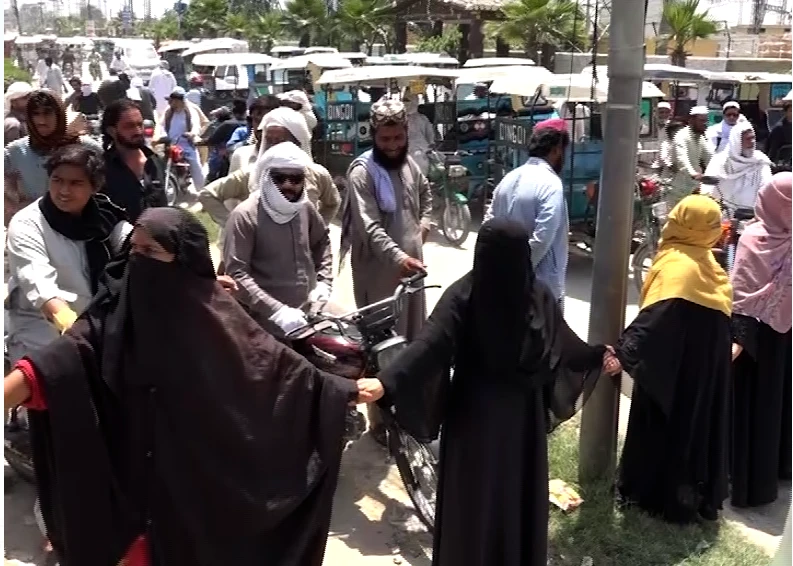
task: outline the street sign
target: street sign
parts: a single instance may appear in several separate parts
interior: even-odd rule
[[[179,16],[184,15],[187,9],[187,4],[183,2],[179,1],[177,1],[174,5],[173,9]]]

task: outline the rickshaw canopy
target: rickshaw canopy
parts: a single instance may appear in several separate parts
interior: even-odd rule
[[[458,70],[416,66],[395,67],[388,65],[381,66],[369,66],[327,70],[323,72],[317,84],[322,85],[348,85],[387,86],[395,80],[400,87],[407,86],[413,81],[420,80],[428,81],[434,78],[451,79],[457,76]]]
[[[503,66],[533,66],[536,64],[531,58],[507,57],[494,57],[490,58],[477,58],[467,60],[462,68],[502,67]]]
[[[336,53],[313,53],[315,54],[301,55],[284,59],[277,59],[272,66],[272,71],[281,70],[292,70],[307,69],[310,65],[314,65],[320,68],[333,69],[347,69],[353,66],[349,60],[340,56]]]
[[[593,94],[595,102],[605,102],[608,94],[608,80],[604,78],[593,85],[591,78],[578,74],[569,75],[559,74],[544,78],[528,77],[520,75],[500,77],[494,80],[490,88],[491,92],[529,97],[539,94],[547,100],[564,100],[572,102],[588,102],[593,101]],[[656,86],[645,80],[642,84],[642,98],[665,98],[664,93]]]
[[[459,85],[494,81],[501,77],[517,76],[530,78],[528,80],[545,79],[554,76],[552,72],[542,66],[507,66],[485,67],[465,68],[457,70],[457,78],[455,81],[455,87]]]
[[[202,53],[207,53],[211,51],[220,50],[236,53],[243,53],[248,51],[248,42],[229,38],[216,38],[202,41],[187,48],[182,54],[183,59],[189,57]]]
[[[266,54],[256,53],[241,53],[235,54],[233,58],[230,58],[228,53],[203,53],[195,56],[192,62],[193,66],[198,66],[215,67],[229,65],[270,65],[278,60]]]
[[[163,45],[158,49],[158,53],[164,53],[174,51],[185,50],[190,48],[196,45],[190,41],[169,41]]]

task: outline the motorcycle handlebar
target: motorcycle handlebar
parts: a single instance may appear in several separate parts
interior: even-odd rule
[[[317,313],[315,319],[300,327],[291,331],[286,334],[286,339],[295,339],[304,337],[305,333],[320,323],[327,322],[335,324],[339,326],[343,323],[352,321],[355,318],[370,312],[376,311],[390,305],[397,305],[405,294],[409,295],[421,290],[432,288],[440,288],[439,285],[426,286],[422,285],[418,286],[414,285],[428,276],[426,270],[421,270],[408,277],[400,279],[400,281],[392,296],[349,312],[338,316],[323,312]]]

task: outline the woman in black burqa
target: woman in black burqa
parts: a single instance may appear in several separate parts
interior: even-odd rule
[[[261,329],[216,281],[205,230],[190,213],[172,207],[146,210],[133,231],[129,260],[111,264],[95,302],[60,340],[23,360],[5,380],[5,406],[27,400],[30,410],[37,477],[45,522],[62,566],[114,566],[124,557],[129,565],[179,566],[254,565],[316,566],[322,563],[341,455],[346,405],[357,398],[357,383],[323,373]]]
[[[447,288],[415,341],[379,376],[386,395],[384,401],[395,404],[397,419],[408,432],[423,442],[434,439],[443,425],[433,558],[434,566],[545,566],[547,561],[548,498],[547,432],[574,414],[597,381],[602,364],[615,364],[605,346],[588,346],[566,325],[559,307],[548,289],[536,280],[532,268],[528,232],[517,223],[496,218],[484,224],[477,239],[473,270]],[[449,380],[449,367],[454,366],[453,380]]]

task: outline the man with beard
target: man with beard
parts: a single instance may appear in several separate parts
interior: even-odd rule
[[[310,302],[325,302],[330,298],[332,282],[332,254],[328,228],[307,197],[305,189],[306,171],[311,161],[304,151],[291,142],[282,142],[267,150],[259,157],[253,171],[251,195],[230,213],[226,226],[223,249],[223,261],[226,271],[239,285],[239,298],[254,319],[269,333],[282,337],[307,323],[303,308]]]
[[[557,301],[562,305],[565,292],[565,283],[568,258],[568,243],[569,221],[563,184],[559,176],[563,166],[565,152],[570,143],[570,136],[564,119],[550,119],[538,123],[533,130],[528,149],[529,158],[525,164],[506,175],[495,189],[488,217],[503,218],[518,221],[530,234],[531,259],[536,277],[546,284]]]
[[[713,156],[713,147],[706,138],[708,112],[708,108],[704,106],[695,106],[690,111],[689,125],[677,132],[674,139],[674,165],[677,172],[672,181],[672,185],[670,207],[692,193],[697,188],[706,168]]]
[[[112,103],[106,108],[102,120],[103,148],[105,152],[106,180],[103,192],[116,204],[126,210],[129,222],[133,224],[144,210],[151,207],[167,206],[167,198],[164,190],[165,168],[161,158],[146,146],[143,125],[143,116],[137,104],[130,100],[121,100]]]
[[[429,234],[431,225],[432,197],[429,183],[413,159],[408,156],[407,112],[401,101],[383,98],[371,106],[371,120],[374,148],[354,160],[347,173],[349,195],[343,213],[341,252],[342,262],[347,251],[351,251],[351,263],[356,304],[361,307],[383,299],[392,294],[400,278],[424,269],[422,247]],[[426,300],[423,291],[410,296],[400,316],[397,327],[400,333],[410,341],[418,334],[426,317]],[[379,410],[373,406],[369,411],[370,432],[376,441],[385,443],[385,435]]]

